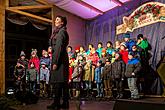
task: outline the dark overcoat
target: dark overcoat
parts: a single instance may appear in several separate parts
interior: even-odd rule
[[[50,43],[52,47],[52,64],[50,65],[56,64],[58,69],[54,70],[51,69],[50,79],[50,83],[59,83],[63,82],[68,81],[69,73],[69,60],[68,56],[67,51],[66,49],[69,43],[69,38],[68,34],[66,30],[66,27],[61,27],[63,28],[60,28],[58,32],[54,32],[57,30],[53,30],[55,31],[53,32],[50,40],[51,43]]]

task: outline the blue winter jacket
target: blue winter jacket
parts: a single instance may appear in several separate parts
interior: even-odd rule
[[[96,83],[101,83],[102,79],[101,76],[103,69],[103,67],[97,67],[95,70],[95,79]]]
[[[125,75],[127,78],[130,77],[137,77],[139,72],[140,72],[141,68],[141,66],[140,62],[137,58],[133,58],[133,59],[128,60],[128,64],[126,66],[126,70]],[[133,72],[135,75],[132,75]]]
[[[128,51],[132,51],[132,46],[136,45],[136,42],[134,40],[130,39],[127,43],[126,41],[126,45],[128,49]]]

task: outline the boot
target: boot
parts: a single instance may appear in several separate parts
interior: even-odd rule
[[[62,109],[69,109],[69,101],[64,101],[62,105],[61,106]]]
[[[47,109],[54,110],[60,110],[60,106],[58,106],[54,103],[52,103],[52,104],[47,106]]]

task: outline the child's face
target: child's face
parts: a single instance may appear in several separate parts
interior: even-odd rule
[[[67,50],[69,52],[71,52],[72,51],[70,47],[68,47]]]
[[[90,51],[93,47],[91,46],[93,45],[90,45],[88,47]]]
[[[111,44],[109,43],[107,43],[107,47],[111,47]]]
[[[132,48],[132,51],[136,51],[137,49],[136,45],[135,47],[134,45]]]
[[[119,46],[120,44],[119,40],[118,42],[117,40],[115,43],[116,46]]]
[[[124,38],[125,43],[126,42],[129,41],[129,38]]]
[[[122,44],[120,47],[120,50],[125,50],[125,48]]]
[[[103,52],[100,54],[104,57],[106,54],[107,53]]]
[[[44,65],[41,65],[43,68],[47,66]]]
[[[98,48],[101,48],[103,46],[100,44],[98,44]]]
[[[119,59],[120,55],[119,57],[119,54],[115,54],[115,59]]]
[[[32,53],[32,57],[35,57],[37,55],[33,54]]]
[[[106,65],[110,64],[110,62],[108,61],[106,61]]]
[[[48,49],[48,52],[52,52],[52,48],[50,46]]]
[[[98,61],[97,63],[97,67],[100,67],[101,65]]]
[[[21,59],[24,60],[25,58],[25,56],[21,56]]]
[[[82,47],[80,47],[80,51],[83,52],[84,50],[84,48]]]
[[[132,59],[134,57],[132,55],[128,55],[128,59]]]
[[[77,49],[74,51],[77,53],[80,51]]]
[[[92,63],[89,61],[87,61],[87,65],[90,65]]]

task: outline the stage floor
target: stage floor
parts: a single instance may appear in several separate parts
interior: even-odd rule
[[[92,100],[94,101],[85,101],[85,103],[81,105],[81,110],[113,110],[113,106],[114,108],[115,101],[96,101]],[[17,107],[17,110],[47,110],[46,106],[52,103],[52,100],[39,100],[37,104],[25,105],[24,105]],[[134,100],[120,99],[123,101],[132,101],[146,103],[156,103],[163,104],[161,103],[165,104],[165,98],[145,98],[138,100]],[[73,100],[71,100],[70,103],[70,109],[68,110],[78,110],[77,107],[77,102]]]

